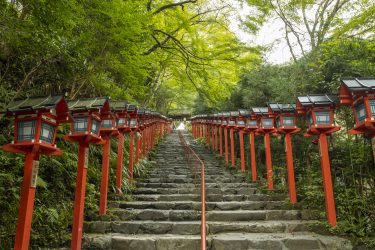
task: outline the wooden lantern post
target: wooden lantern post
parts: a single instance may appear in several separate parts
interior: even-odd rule
[[[116,167],[116,184],[115,191],[116,189],[116,194],[122,194],[122,182],[123,160],[123,156],[124,138],[124,134],[130,132],[129,121],[129,119],[126,111],[127,109],[127,102],[125,101],[111,101],[110,104],[117,117],[117,130],[119,131],[118,136],[117,160]]]
[[[240,153],[240,161],[241,171],[244,172],[245,172],[245,161],[244,142],[244,135],[246,127],[246,118],[249,114],[249,111],[241,109],[238,114],[240,115],[236,118],[236,128],[239,132]]]
[[[234,139],[235,134],[234,134],[236,127],[236,120],[239,115],[239,112],[237,111],[231,111],[230,113],[230,117],[228,122],[228,126],[230,130],[230,136],[231,154],[231,163],[232,167],[234,167],[236,166],[235,159],[235,137]]]
[[[375,162],[375,77],[371,78],[345,78],[341,79],[340,92],[340,105],[346,105],[351,106],[354,114],[355,122],[355,126],[347,132],[353,134],[364,134],[370,137],[372,141],[372,146],[374,162]]]
[[[137,106],[133,104],[128,104],[127,108],[127,112],[129,116],[129,125],[130,129],[129,138],[129,162],[128,173],[129,177],[128,178],[131,183],[133,179],[134,155],[134,132],[138,130],[138,125]]]
[[[99,134],[101,125],[101,113],[106,113],[110,111],[108,98],[95,98],[91,99],[84,99],[68,102],[69,108],[74,119],[71,123],[71,133],[63,138],[66,140],[79,143],[78,162],[78,166],[76,182],[76,187],[74,204],[73,223],[72,234],[71,249],[76,250],[81,249],[82,235],[84,215],[84,208],[86,185],[86,179],[88,164],[89,148],[89,144],[103,144],[104,142]]]
[[[225,160],[228,165],[229,163],[228,140],[228,132],[229,124],[230,112],[225,112],[224,111],[222,120],[222,124],[224,131],[224,140],[225,156]]]
[[[142,147],[142,145],[141,145],[143,133],[145,129],[145,124],[144,126],[145,120],[145,114],[146,110],[144,108],[140,108],[137,110],[138,122],[138,128],[134,131],[136,131],[136,149],[135,160],[135,164],[137,164],[140,158]]]
[[[116,123],[118,118],[114,111],[112,107],[111,108],[112,110],[107,111],[102,110],[100,115],[101,121],[100,135],[104,141],[103,147],[102,166],[102,172],[101,181],[100,194],[99,215],[102,216],[106,214],[107,204],[108,187],[109,169],[110,151],[111,139],[112,135],[117,137],[120,133],[118,132]]]
[[[334,118],[334,110],[338,100],[337,96],[331,95],[308,95],[306,96],[299,96],[296,103],[297,113],[307,115],[308,121],[308,131],[303,135],[307,136],[318,135],[319,139],[321,162],[326,205],[326,213],[328,222],[332,227],[336,227],[336,213],[334,199],[334,195],[331,174],[330,163],[328,149],[327,135],[329,135],[341,129],[339,126],[335,125]]]
[[[221,158],[223,155],[223,113],[219,113],[218,116],[218,121],[219,137],[219,154]]]
[[[209,115],[210,119],[209,118],[209,123],[211,135],[211,140],[210,138],[211,146],[211,150],[214,151],[215,149],[215,123],[214,125],[215,120],[214,115]]]
[[[249,133],[250,152],[251,162],[252,182],[256,182],[257,180],[256,158],[255,143],[255,134],[259,127],[258,126],[258,119],[255,113],[251,110],[249,113],[249,115],[246,120],[246,129]]]
[[[269,190],[273,190],[273,180],[272,159],[271,150],[270,135],[276,132],[276,130],[274,124],[274,119],[272,115],[269,115],[267,107],[259,107],[257,108],[252,108],[252,110],[257,117],[258,117],[258,121],[259,127],[256,133],[264,136],[264,140],[265,152],[266,160],[267,178],[268,188]]]
[[[69,119],[68,112],[68,107],[66,102],[62,96],[49,96],[38,98],[28,98],[11,103],[5,112],[6,116],[14,116],[14,140],[12,143],[2,146],[1,149],[8,152],[25,154],[24,172],[21,192],[20,205],[18,215],[14,248],[16,250],[27,250],[29,247],[29,243],[33,211],[39,165],[39,161],[40,155],[59,155],[63,152],[56,147],[55,141],[57,128],[60,122],[65,122]]]
[[[287,168],[288,178],[288,184],[290,200],[291,205],[297,203],[295,182],[294,167],[291,135],[292,135],[300,131],[300,128],[297,128],[296,123],[296,109],[294,104],[280,104],[276,103],[274,104],[269,104],[269,113],[275,115],[275,124],[277,128],[277,133],[285,135],[285,147]]]

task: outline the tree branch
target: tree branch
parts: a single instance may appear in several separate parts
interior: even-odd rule
[[[154,10],[153,15],[155,15],[167,9],[174,8],[179,6],[183,7],[186,4],[191,3],[195,3],[198,1],[196,0],[187,0],[185,1],[179,2],[165,5],[161,7],[155,11]]]

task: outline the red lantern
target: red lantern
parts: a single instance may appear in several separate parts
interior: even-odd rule
[[[78,164],[76,183],[75,199],[74,204],[73,223],[72,234],[71,249],[81,249],[83,225],[83,217],[85,196],[87,168],[88,168],[89,144],[103,144],[104,142],[100,136],[101,122],[101,114],[107,114],[110,110],[108,98],[103,98],[83,99],[69,102],[69,108],[74,119],[71,121],[71,131],[69,135],[64,137],[66,140],[79,143]]]
[[[113,111],[117,118],[116,127],[119,132],[118,135],[117,163],[116,168],[116,193],[118,194],[122,194],[122,180],[123,158],[123,150],[124,138],[124,134],[130,132],[129,119],[128,115],[127,114],[127,102],[125,101],[111,101],[110,104]]]
[[[129,180],[132,181],[133,177],[134,156],[134,132],[137,131],[138,127],[138,120],[137,111],[138,109],[136,105],[132,104],[128,104],[127,107],[127,113],[129,117],[129,125],[130,129],[129,138],[129,167],[128,171],[129,175]]]
[[[230,112],[225,112],[223,113],[222,114],[222,126],[224,130],[224,136],[225,154],[225,160],[227,164],[229,163],[228,140],[228,130],[229,126]]]
[[[234,168],[235,166],[235,148],[234,133],[237,128],[236,121],[239,115],[239,112],[237,111],[231,111],[230,114],[229,123],[228,121],[228,126],[230,130],[230,136],[231,154],[231,163]]]
[[[296,126],[296,110],[295,105],[291,104],[280,104],[276,103],[274,104],[269,104],[269,113],[275,116],[275,122],[277,129],[278,133],[285,134],[285,146],[286,158],[288,177],[288,183],[290,198],[290,202],[295,205],[296,202],[296,193],[294,172],[294,168],[292,148],[292,144],[291,135],[296,133],[301,130]]]
[[[239,109],[239,115],[236,120],[236,125],[237,129],[239,132],[240,153],[241,169],[242,172],[245,172],[245,163],[244,144],[244,135],[246,128],[246,118],[249,116],[250,112],[246,110],[241,109],[240,111]]]
[[[307,115],[308,119],[308,129],[304,136],[319,135],[319,141],[321,158],[321,162],[326,204],[326,212],[328,221],[332,226],[336,226],[336,215],[333,190],[330,167],[330,164],[328,152],[328,148],[327,135],[339,130],[339,126],[335,125],[334,118],[334,110],[338,100],[337,96],[329,95],[309,95],[305,96],[299,96],[296,105],[297,113]]]
[[[258,129],[258,120],[257,116],[254,112],[250,111],[249,110],[249,114],[246,118],[246,129],[249,133],[250,153],[251,161],[252,181],[256,183],[257,178],[256,161],[255,142],[255,138],[256,132]]]
[[[14,141],[10,144],[4,145],[1,149],[9,152],[26,154],[24,166],[24,173],[21,194],[20,205],[18,217],[14,249],[28,249],[30,234],[33,209],[36,189],[37,177],[39,166],[39,158],[41,154],[52,155],[59,155],[63,152],[55,146],[55,141],[57,128],[60,122],[65,122],[69,119],[68,112],[68,107],[66,102],[62,96],[47,96],[49,97],[32,98],[28,98],[11,103],[5,112],[7,116],[14,116]]]
[[[274,124],[274,119],[273,115],[270,115],[268,111],[268,107],[255,107],[257,108],[252,108],[252,111],[254,115],[258,118],[258,128],[256,131],[256,133],[264,136],[264,141],[265,151],[266,161],[267,175],[268,189],[271,190],[273,189],[273,177],[272,162],[271,149],[270,138],[270,134],[275,133],[276,131]]]
[[[355,125],[352,129],[348,131],[351,134],[362,134],[364,133],[370,135],[370,137],[375,137],[375,78],[341,78],[340,95],[340,105],[348,105],[352,107],[355,119]]]

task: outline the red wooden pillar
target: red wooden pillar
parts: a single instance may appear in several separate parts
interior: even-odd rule
[[[102,167],[102,174],[101,181],[100,196],[99,215],[106,215],[107,201],[108,186],[109,166],[110,144],[110,139],[111,138],[107,137],[103,139],[105,142],[103,146]]]
[[[228,130],[226,126],[224,129],[224,135],[225,151],[225,159],[227,164],[229,163],[229,159],[228,146]]]
[[[25,250],[29,248],[29,243],[33,210],[36,187],[30,183],[32,183],[33,173],[33,168],[37,168],[39,163],[39,154],[27,153],[24,165],[24,173],[22,185],[20,205],[18,214],[16,234],[14,249],[17,250]]]
[[[76,180],[76,185],[74,205],[73,220],[72,236],[71,247],[72,250],[81,250],[82,239],[84,212],[85,195],[86,187],[86,179],[88,163],[88,155],[89,147],[87,143],[80,142],[79,146],[78,159],[78,168]]]
[[[211,125],[210,128],[211,126],[211,148],[214,152],[215,146],[215,127]]]
[[[241,169],[242,172],[245,172],[245,162],[244,145],[244,131],[242,130],[240,130],[239,133],[240,150]]]
[[[334,198],[333,187],[331,175],[330,166],[329,155],[328,150],[327,135],[323,133],[322,132],[319,136],[320,151],[321,157],[321,164],[323,180],[324,190],[325,194],[326,208],[326,212],[328,221],[331,226],[335,227],[336,225],[336,214]]]
[[[288,183],[290,200],[291,204],[295,204],[296,202],[296,189],[295,185],[294,166],[293,159],[292,144],[291,135],[290,133],[286,133],[285,136],[285,143],[286,157],[287,165],[288,179]]]
[[[135,164],[137,164],[139,160],[140,143],[140,139],[138,135],[138,131],[136,131],[135,136],[136,134],[135,139],[136,140],[135,142],[136,146],[135,144],[136,147],[135,158]]]
[[[222,130],[223,130],[221,126],[219,128],[219,138],[220,142],[219,140],[220,151],[220,155],[222,158],[223,154],[222,139]]]
[[[257,181],[257,176],[256,161],[255,144],[255,133],[256,132],[252,131],[249,133],[250,149],[251,163],[252,177],[252,181],[255,182]]]
[[[265,133],[264,136],[264,142],[266,158],[267,179],[268,184],[268,188],[269,190],[273,190],[273,178],[272,165],[271,150],[270,139],[270,135],[269,133]]]
[[[120,132],[118,136],[118,149],[117,156],[116,175],[116,193],[118,194],[122,194],[121,187],[122,189],[122,178],[123,160],[123,151],[124,137],[123,133]]]
[[[234,168],[235,166],[235,152],[234,137],[234,128],[230,128],[230,135],[231,151],[231,163]]]
[[[218,128],[219,127],[215,126],[215,151],[218,151]]]
[[[129,177],[129,181],[132,181],[133,177],[133,161],[134,141],[134,131],[130,131],[129,136],[129,164],[128,169]]]

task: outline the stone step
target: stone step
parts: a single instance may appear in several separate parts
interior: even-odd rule
[[[194,178],[190,178],[186,177],[182,178],[183,177],[179,178],[175,178],[171,179],[165,178],[150,178],[146,180],[141,180],[141,182],[148,183],[146,182],[157,183],[192,183],[195,181]],[[245,181],[245,178],[230,178],[221,177],[217,178],[206,178],[206,183],[216,183],[220,182],[225,183],[238,182]]]
[[[228,211],[206,211],[206,217],[207,221],[251,221],[258,220],[256,221],[273,220],[298,220],[302,218],[302,213],[298,210],[232,210]],[[123,220],[146,220],[163,221],[167,220],[174,221],[200,220],[201,212],[197,210],[173,210],[151,209],[114,209],[110,211]]]
[[[171,234],[194,235],[199,235],[201,231],[200,230],[201,221],[157,221],[145,220],[143,221],[103,221],[85,222],[84,227],[84,231],[87,233],[110,233],[133,234]],[[265,221],[243,222],[228,222],[224,221],[216,222],[207,221],[207,234],[215,234],[227,232],[261,233],[286,233],[307,231],[309,225],[316,223],[316,221]]]
[[[275,201],[284,200],[284,196],[274,195],[255,194],[249,195],[227,195],[213,194],[209,194],[205,196],[207,202],[222,201]],[[173,195],[134,195],[134,198],[139,201],[201,201],[200,195],[192,194],[175,194]]]
[[[135,235],[119,234],[113,233],[111,234],[88,234],[84,236],[83,241],[83,249],[102,249],[125,250],[175,250],[179,249],[186,250],[196,250],[200,249],[200,235],[175,235],[171,234],[155,235],[149,234],[139,235]]]
[[[275,250],[321,250],[325,249],[334,250],[347,250],[352,249],[351,241],[339,237],[318,235],[313,233],[301,232],[297,233],[270,233],[266,234],[262,233],[223,233],[208,236],[206,240],[207,244],[207,249],[212,250],[236,250],[243,249],[262,250],[266,249]],[[178,249],[185,250],[200,250],[200,235],[183,235],[165,234],[161,235],[149,234],[132,235],[126,234],[110,233],[112,234],[85,234],[83,240],[83,249],[100,249],[129,250],[174,250]]]
[[[126,202],[120,201],[118,202],[110,202],[108,206],[113,208],[134,209],[162,209],[167,210],[171,209],[176,210],[201,210],[201,202],[187,201],[160,201],[154,202],[140,201]],[[247,210],[258,210],[265,209],[269,210],[278,209],[278,210],[282,209],[284,202],[280,201],[242,201],[240,202],[233,201],[229,202],[206,202],[206,210],[240,210],[238,209]]]
[[[201,191],[199,186],[194,188],[139,188],[134,191],[134,194],[200,194]],[[224,194],[228,195],[230,194],[249,195],[254,194],[258,191],[257,190],[256,188],[206,188],[206,194]]]
[[[139,181],[136,183],[137,187],[160,188],[183,188],[200,187],[200,181],[196,184],[192,183],[159,183],[141,182]],[[238,182],[234,182],[232,183],[206,183],[206,188],[211,188],[215,187],[220,188],[253,188],[257,187],[257,184],[253,183]]]

